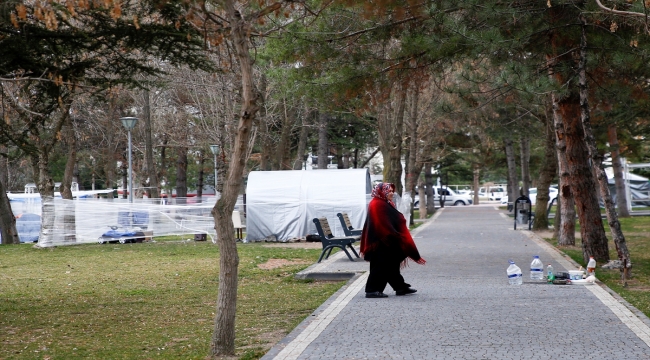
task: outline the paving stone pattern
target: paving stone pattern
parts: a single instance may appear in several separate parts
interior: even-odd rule
[[[386,292],[390,297],[382,299],[366,299],[362,289],[302,353],[298,359],[591,359],[650,359],[650,348],[642,341],[584,286],[572,285],[550,285],[531,281],[528,272],[533,255],[539,255],[545,265],[552,263],[555,270],[568,270],[552,260],[552,256],[521,232],[512,230],[512,222],[504,220],[492,206],[447,207],[436,220],[414,235],[422,256],[428,261],[425,267],[413,263],[403,271],[406,281],[419,290],[417,294],[397,297],[388,285]],[[509,259],[513,259],[524,273],[524,285],[509,286],[506,274]]]

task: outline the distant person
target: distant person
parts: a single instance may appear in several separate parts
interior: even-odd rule
[[[360,250],[365,260],[370,262],[370,271],[365,289],[367,298],[383,298],[389,296],[383,293],[387,283],[391,286],[398,296],[415,293],[417,291],[405,282],[400,272],[400,268],[406,265],[409,259],[423,265],[427,262],[421,257],[407,227],[405,217],[397,210],[393,200],[395,185],[391,183],[378,183],[372,191],[372,199],[369,204],[367,217],[362,232],[360,244]]]

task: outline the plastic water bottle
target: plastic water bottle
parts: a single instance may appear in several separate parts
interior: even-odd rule
[[[543,264],[539,258],[539,256],[535,255],[532,262],[531,261],[530,270],[530,276],[531,280],[543,280],[544,278],[544,269]]]
[[[592,255],[591,255],[588,263],[587,266],[587,277],[593,275],[595,276],[596,261],[595,260]]]
[[[548,264],[546,272],[547,276],[547,282],[551,283],[555,278],[554,271],[554,270],[551,264]]]
[[[523,281],[522,276],[522,272],[520,268],[511,260],[509,260],[509,266],[507,269],[507,273],[510,285],[521,285]]]

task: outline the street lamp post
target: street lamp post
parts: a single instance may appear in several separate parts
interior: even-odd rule
[[[128,133],[128,175],[129,179],[128,184],[128,194],[129,202],[133,204],[133,190],[132,167],[132,148],[131,131],[135,126],[137,124],[138,118],[134,117],[121,117],[120,120]]]
[[[218,183],[217,176],[218,175],[217,168],[217,155],[219,154],[220,150],[219,145],[210,145],[210,149],[214,156],[214,183],[215,197],[217,197],[217,181]]]

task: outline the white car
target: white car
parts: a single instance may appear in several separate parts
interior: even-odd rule
[[[549,190],[549,204],[555,199],[557,199],[559,192],[558,194],[558,189],[554,187],[550,187]],[[532,206],[536,205],[537,189],[538,188],[530,188],[529,191],[529,197],[531,200],[531,204]],[[508,196],[505,196],[501,198],[501,205],[507,205],[509,201],[508,200]]]
[[[468,205],[472,204],[472,199],[470,195],[466,194],[459,194],[450,189],[446,188],[433,188],[434,192],[434,200],[436,208],[440,205],[440,195],[443,195],[444,199],[444,206],[459,205]],[[419,207],[419,195],[415,194],[414,205],[415,208]]]

